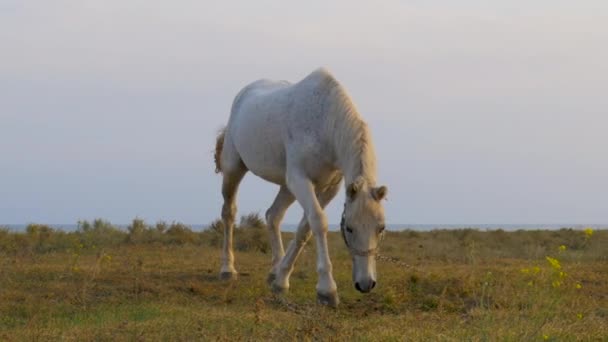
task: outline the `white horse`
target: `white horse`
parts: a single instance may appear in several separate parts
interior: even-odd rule
[[[376,285],[376,271],[375,256],[380,238],[384,230],[384,212],[381,202],[388,190],[385,186],[376,186],[376,161],[370,133],[345,90],[327,70],[320,68],[296,84],[283,81],[258,80],[243,88],[234,99],[228,124],[218,137],[215,152],[216,172],[223,173],[222,193],[224,200],[222,211],[224,234],[220,278],[233,279],[237,277],[232,247],[237,188],[247,171],[281,187],[266,215],[272,250],[272,265],[268,279],[274,292],[285,292],[289,287],[289,279],[297,257],[313,233],[316,241],[318,282],[316,286],[318,301],[331,306],[338,305],[337,287],[332,275],[332,266],[328,252],[327,238],[328,224],[323,208],[336,196],[344,177],[346,186],[346,199],[341,225],[342,234],[353,259],[353,283],[360,292],[368,292]],[[295,237],[284,253],[280,230],[280,223],[286,211],[296,199],[304,209],[304,215],[299,224]]]

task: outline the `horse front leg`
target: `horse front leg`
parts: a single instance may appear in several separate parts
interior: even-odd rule
[[[315,193],[314,187],[311,181],[297,173],[288,173],[288,186],[290,190],[304,209],[306,219],[315,238],[317,250],[317,266],[318,280],[316,288],[317,292],[317,298],[320,303],[335,307],[338,305],[339,301],[337,291],[337,287],[332,274],[332,264],[329,255],[327,240],[328,224],[327,219]]]
[[[328,227],[327,220],[324,214],[318,215],[315,213],[307,215],[308,220],[315,238],[317,250],[317,264],[318,282],[316,287],[317,293],[317,298],[320,303],[335,307],[338,305],[339,301],[337,291],[337,286],[333,277],[333,269],[329,254],[327,240],[327,235]]]

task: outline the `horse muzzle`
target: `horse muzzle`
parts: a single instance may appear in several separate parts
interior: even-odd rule
[[[355,282],[355,287],[359,292],[363,293],[367,293],[371,291],[375,286],[376,285],[376,281],[374,279],[370,278],[364,281],[359,281]]]
[[[368,293],[375,287],[376,283],[376,261],[375,256],[353,256],[353,280],[355,288],[360,292],[364,293]]]

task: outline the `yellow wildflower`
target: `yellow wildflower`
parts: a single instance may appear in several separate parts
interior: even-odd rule
[[[578,282],[575,286],[576,289],[581,289],[582,287],[583,286],[579,283]]]
[[[568,274],[562,271],[559,272],[559,277],[561,278],[565,278],[567,275]]]
[[[536,274],[540,273],[540,267],[536,266],[534,267],[533,268],[533,273]]]
[[[593,234],[594,232],[592,228],[589,227],[584,230],[584,235],[585,233],[586,238],[590,238]]]
[[[583,314],[582,313],[578,313],[577,316],[577,317],[579,320],[583,318]]]
[[[567,247],[565,245],[561,245],[558,247],[559,251],[559,252],[563,252],[566,251]]]
[[[542,338],[543,336],[543,340],[548,340],[549,338],[550,337],[546,334],[543,334]]]
[[[559,260],[556,259],[548,256],[546,256],[546,260],[550,263],[553,268],[557,270],[561,269],[561,264],[560,266]]]
[[[561,281],[557,280],[555,280],[552,282],[552,286],[555,288],[560,287],[561,285]]]
[[[524,268],[519,271],[522,271],[520,272],[524,274],[528,274],[530,273],[530,269],[526,268]]]
[[[533,286],[534,282],[533,284],[533,281],[531,281],[526,284],[529,286]]]

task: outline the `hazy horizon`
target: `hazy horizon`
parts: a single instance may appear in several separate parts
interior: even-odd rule
[[[608,224],[507,224],[509,225],[501,224],[387,224],[386,229],[393,232],[404,231],[422,231],[445,230],[470,229],[481,231],[492,231],[501,230],[511,232],[521,230],[525,231],[544,230],[559,230],[563,229],[584,230],[590,228],[594,230],[603,230],[608,229]],[[78,230],[79,224],[47,224],[53,229],[69,232]],[[27,230],[28,224],[17,224],[1,225],[0,223],[0,228],[18,232]],[[281,231],[286,232],[295,232],[299,224],[283,222],[281,226]],[[194,231],[202,231],[209,228],[209,224],[194,224],[184,223]],[[131,223],[112,223],[113,226],[121,230],[127,231]],[[328,227],[329,231],[338,232],[340,224],[330,223]],[[155,222],[146,222],[150,227],[154,227]],[[36,223],[39,224],[46,224],[48,223]]]
[[[608,80],[608,3],[600,1],[485,2],[468,0],[457,3],[388,1],[376,4],[360,1],[285,3],[276,1],[232,2],[183,1],[179,3],[133,0],[94,2],[4,0],[0,8],[0,225],[34,222],[69,223],[100,217],[122,225],[137,216],[151,223],[161,220],[203,224],[219,217],[221,205],[220,178],[214,171],[212,152],[216,131],[226,123],[232,99],[243,86],[259,78],[298,81],[320,65],[329,68],[347,90],[372,131],[378,162],[378,182],[389,187],[386,215],[388,223],[445,224],[491,223],[500,224],[608,224],[608,154],[605,150],[608,125],[608,97],[605,93]],[[238,200],[239,214],[266,211],[279,188],[248,173],[240,189]],[[338,223],[344,197],[343,190],[327,209],[329,222]],[[291,225],[299,221],[302,210],[295,203],[283,220]]]

